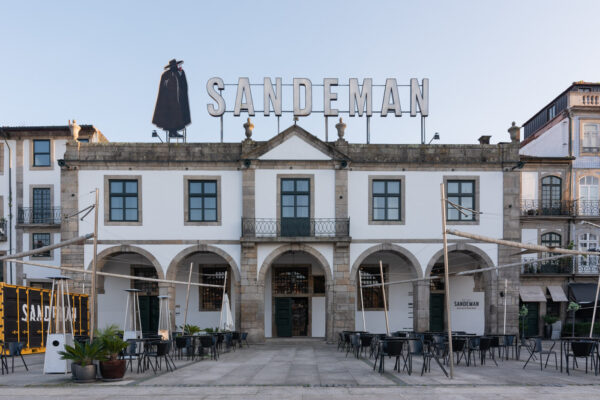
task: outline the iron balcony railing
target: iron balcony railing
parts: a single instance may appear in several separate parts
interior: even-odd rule
[[[262,218],[242,218],[242,237],[259,238],[300,237],[312,237],[316,238],[327,237],[345,237],[349,236],[349,226],[350,222],[349,218],[292,218],[288,219]]]
[[[521,210],[523,216],[569,216],[573,215],[573,211],[572,202],[566,201],[525,200],[524,200],[521,200]]]
[[[6,241],[7,239],[7,223],[6,219],[2,218],[0,220],[0,241]]]
[[[521,273],[525,275],[550,274],[574,274],[574,257],[566,257],[561,259],[542,261],[538,261],[535,259],[524,260],[525,264],[521,268]]]
[[[538,216],[542,217],[549,216],[561,216],[584,217],[600,217],[600,200],[587,200],[565,201],[526,200],[521,200],[521,216]]]
[[[575,256],[567,257],[555,260],[542,261],[538,261],[535,259],[524,260],[525,264],[521,268],[521,274],[526,275],[561,274],[579,274],[583,275],[588,274],[599,274],[600,255],[598,256]]]
[[[18,210],[17,222],[24,225],[33,224],[56,225],[60,225],[62,216],[61,207],[44,208],[20,207]]]

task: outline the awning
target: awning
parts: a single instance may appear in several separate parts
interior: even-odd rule
[[[540,286],[521,286],[519,290],[521,299],[524,302],[546,302],[546,298],[544,292]]]
[[[569,283],[569,300],[573,301],[580,304],[587,304],[594,303],[596,292],[597,285],[593,283]]]
[[[562,287],[560,286],[548,286],[548,290],[550,293],[551,297],[554,302],[568,302],[568,300],[564,291]]]

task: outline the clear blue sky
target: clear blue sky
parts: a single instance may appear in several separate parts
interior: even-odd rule
[[[218,141],[219,121],[207,114],[206,80],[215,75],[229,82],[237,82],[237,77],[249,77],[252,83],[262,82],[263,77],[282,77],[287,84],[295,77],[306,77],[319,84],[326,77],[338,77],[343,84],[351,77],[372,77],[375,83],[384,83],[386,77],[397,78],[399,83],[408,83],[410,78],[430,78],[430,116],[427,120],[428,137],[439,130],[443,143],[473,143],[483,134],[492,135],[492,143],[508,140],[507,128],[514,119],[520,125],[575,80],[600,81],[597,23],[600,1],[587,1],[355,1],[217,1],[137,2],[120,0],[95,2],[23,1],[3,2],[0,6],[0,77],[0,125],[65,125],[68,119],[97,126],[111,141],[151,141],[152,118],[160,74],[170,58],[183,59],[189,87],[192,123],[188,128],[189,141]],[[371,141],[389,143],[416,143],[420,140],[418,119],[373,116]],[[255,117],[255,140],[265,140],[276,134],[276,118]],[[225,118],[225,141],[242,141],[244,118]],[[347,139],[355,143],[365,141],[365,120],[356,118],[348,122]],[[323,115],[314,114],[298,123],[319,137],[324,138]],[[262,109],[262,90],[253,93],[256,109]],[[282,129],[293,123],[290,113],[281,118]],[[322,88],[314,88],[315,103],[320,102]],[[345,88],[338,89],[340,99],[347,97]],[[373,107],[379,108],[381,100],[376,95]],[[330,121],[330,139],[335,130]]]

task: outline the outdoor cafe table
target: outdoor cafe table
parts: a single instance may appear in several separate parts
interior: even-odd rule
[[[569,367],[569,351],[571,343],[577,341],[589,341],[594,342],[594,348],[592,351],[592,357],[596,357],[597,360],[600,356],[599,352],[599,348],[600,338],[596,337],[584,337],[570,336],[568,337],[561,337],[560,342],[560,371],[563,372],[563,351],[565,358],[565,367],[567,374],[570,374]],[[596,361],[594,369],[597,376],[598,373],[597,361]]]

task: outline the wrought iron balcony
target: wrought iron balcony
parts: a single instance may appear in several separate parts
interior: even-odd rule
[[[257,218],[242,218],[242,237],[255,238],[305,237],[320,238],[349,237],[349,218],[336,219],[334,218],[285,218],[281,219]]]
[[[60,207],[46,208],[18,207],[17,223],[24,225],[36,224],[45,225],[61,225],[62,213]]]
[[[577,261],[577,265],[576,274],[598,274],[599,270],[599,262],[600,256],[579,256]]]
[[[534,259],[525,260],[526,264],[521,267],[521,274],[526,275],[553,274],[574,274],[574,258],[571,257],[553,260],[543,261],[538,261]]]
[[[569,216],[573,214],[573,209],[572,202],[566,201],[525,200],[524,200],[521,200],[521,210],[523,216]]]
[[[596,217],[600,216],[600,200],[578,200],[574,202],[574,210],[577,216],[587,217]]]
[[[2,241],[6,241],[7,239],[7,222],[5,218],[0,218],[0,242]]]

